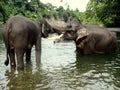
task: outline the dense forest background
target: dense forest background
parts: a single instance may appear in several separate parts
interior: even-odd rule
[[[34,20],[45,18],[51,18],[60,19],[66,21],[66,22],[72,20],[74,18],[78,19],[84,24],[96,24],[108,27],[119,27],[120,25],[120,0],[90,0],[88,4],[85,12],[80,12],[78,9],[74,10],[70,10],[69,5],[67,9],[65,9],[61,6],[58,8],[54,6],[49,3],[45,4],[41,3],[41,1],[39,0],[0,0],[0,23],[2,24],[6,22],[6,20],[12,16],[19,14],[21,14],[25,16]],[[65,2],[62,0],[61,0],[61,2]]]

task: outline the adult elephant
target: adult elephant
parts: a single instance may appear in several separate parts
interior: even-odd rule
[[[77,51],[82,53],[85,54],[89,54],[96,53],[100,54],[107,53],[114,53],[116,51],[117,47],[117,43],[116,34],[115,32],[111,32],[109,31],[105,28],[93,25],[87,25],[89,26],[85,26],[77,30],[75,39],[74,40],[76,44],[76,49]]]
[[[16,52],[17,64],[17,68],[19,69],[23,69],[24,67],[24,63],[23,59],[25,52],[26,54],[26,62],[28,63],[30,62],[31,54],[31,50],[33,46],[34,45],[35,45],[36,57],[36,62],[37,64],[40,63],[41,51],[41,37],[47,37],[49,33],[53,33],[54,32],[50,26],[45,19],[36,21],[33,21],[23,16],[17,15],[12,17],[6,22],[6,23],[3,30],[3,37],[7,51],[7,60],[5,61],[5,65],[8,65],[9,63],[9,57],[10,59],[10,63],[11,67],[15,68],[16,67],[15,54]]]
[[[61,38],[63,39],[61,40],[74,40],[76,45],[76,51],[81,53],[84,54],[88,54],[97,53],[101,54],[106,53],[114,53],[116,51],[117,47],[117,43],[116,34],[115,32],[111,32],[106,29],[107,28],[100,27],[96,25],[81,25],[80,27],[75,30],[71,30],[71,31],[69,30],[65,32]]]

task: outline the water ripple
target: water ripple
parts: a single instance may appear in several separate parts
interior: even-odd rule
[[[25,70],[20,72],[16,71],[12,71],[8,65],[7,68],[4,64],[4,60],[6,59],[6,53],[3,42],[1,40],[0,43],[0,90],[97,90],[119,90],[120,88],[120,46],[118,49],[116,54],[112,55],[95,55],[97,54],[84,56],[75,53],[75,46],[73,42],[62,43],[58,43],[54,44],[52,40],[42,39],[42,52],[41,63],[40,67],[36,67],[35,54],[35,49],[33,46],[32,53],[32,65],[25,65]]]

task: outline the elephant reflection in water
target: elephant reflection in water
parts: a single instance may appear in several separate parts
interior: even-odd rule
[[[59,33],[61,33],[54,29],[53,30],[49,23],[45,19],[41,20],[33,21],[23,16],[17,15],[12,17],[6,22],[5,26],[4,24],[3,34],[3,38],[5,43],[7,56],[7,60],[5,61],[5,65],[8,65],[9,63],[9,57],[10,59],[10,63],[11,67],[15,68],[16,66],[15,55],[16,53],[17,63],[17,68],[19,69],[23,69],[24,67],[24,62],[23,57],[26,52],[26,62],[28,63],[30,62],[31,54],[31,50],[33,46],[34,45],[35,45],[36,57],[36,63],[38,64],[40,63],[41,53],[41,37],[45,37],[44,38],[48,37],[49,32],[50,33],[55,33],[53,32]]]
[[[42,89],[43,82],[44,83],[48,83],[43,81],[48,78],[48,77],[44,75],[43,74],[42,76],[43,72],[40,68],[35,69],[37,70],[33,72],[32,65],[28,64],[27,65],[24,69],[25,70],[18,71],[18,73],[13,69],[10,70],[12,71],[7,70],[5,74],[6,78],[7,78],[8,82],[6,86],[7,89],[10,90],[35,90],[37,87],[37,85],[40,85]],[[40,88],[39,86],[38,88]]]
[[[7,77],[7,81],[8,79],[9,81],[6,87],[10,90],[20,90],[18,89],[22,90],[33,89],[34,90],[36,85],[35,81],[33,80],[35,80],[32,74],[32,69],[30,64],[29,66],[27,65],[24,70],[25,71],[21,71],[17,72],[13,69],[10,70],[12,71],[6,70],[5,76]]]

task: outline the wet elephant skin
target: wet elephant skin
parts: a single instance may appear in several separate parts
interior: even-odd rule
[[[109,53],[114,53],[116,51],[117,47],[117,43],[116,34],[115,32],[111,32],[106,29],[102,27],[91,25],[92,26],[86,26],[82,27],[85,28],[85,29],[88,34],[88,35],[83,36],[85,37],[79,38],[77,41],[75,38],[76,48],[77,51],[82,53],[83,54],[89,54],[96,53],[100,54]],[[79,35],[82,35],[78,33],[81,29],[79,29],[76,33],[76,37],[77,39]],[[80,41],[79,42],[79,43],[76,42]]]
[[[7,60],[5,61],[5,65],[8,65],[9,64],[9,60],[10,58],[10,63],[11,67],[15,68],[16,66],[15,56],[16,54],[17,62],[17,67],[18,69],[22,69],[24,68],[24,64],[23,57],[25,53],[26,55],[26,63],[29,63],[30,62],[31,54],[31,50],[33,46],[34,45],[35,45],[36,57],[36,62],[37,64],[40,63],[41,51],[41,38],[44,34],[45,33],[47,32],[45,31],[50,31],[42,24],[46,21],[45,20],[37,21],[33,21],[23,16],[17,15],[12,17],[6,22],[5,26],[4,24],[3,34],[3,38],[5,43],[7,56]],[[47,34],[46,36],[48,36]]]

